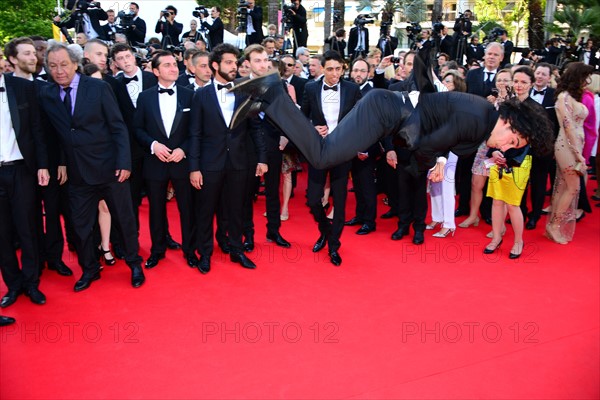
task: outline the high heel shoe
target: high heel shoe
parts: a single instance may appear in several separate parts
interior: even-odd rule
[[[567,241],[563,238],[556,234],[550,229],[548,225],[547,224],[544,236],[556,243],[561,244],[567,244]]]
[[[487,234],[486,233],[486,237],[491,239],[492,237],[493,239],[493,230],[491,231]],[[502,232],[501,231],[501,236],[504,236],[506,232],[506,226],[504,226]]]
[[[520,257],[523,251],[524,247],[524,242],[520,241],[522,242],[515,242],[513,246],[513,250],[519,243],[521,245],[519,253],[513,253],[512,248],[511,251],[509,254],[509,259],[516,259]]]
[[[431,230],[435,229],[438,225],[442,224],[442,222],[440,222],[432,221],[430,224],[426,225],[425,229],[427,230]]]
[[[101,254],[101,258],[107,266],[111,266],[115,264],[116,262],[110,250],[105,250],[101,247],[100,246],[99,251]],[[110,255],[110,258],[107,258],[107,255]]]
[[[490,247],[492,244],[491,242],[483,251],[484,254],[491,254],[495,252],[500,246],[502,243],[503,241],[502,238],[494,248],[490,248]]]
[[[450,233],[453,237],[455,233],[455,229],[446,228],[442,228],[441,230],[431,236],[438,238],[446,238]],[[445,230],[447,231],[443,232],[441,232]]]
[[[477,217],[472,221],[474,222],[467,223],[468,218],[464,221],[461,223],[457,225],[462,228],[467,228],[471,226],[472,224],[475,228],[476,227],[479,225],[480,219],[481,218]]]
[[[289,214],[281,214],[280,216],[280,220],[283,221],[287,221],[289,218]]]

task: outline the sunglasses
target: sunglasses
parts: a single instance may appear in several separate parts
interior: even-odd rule
[[[286,63],[285,65],[288,67],[293,67],[296,65],[293,63]]]

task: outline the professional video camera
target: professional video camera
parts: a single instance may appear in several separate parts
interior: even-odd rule
[[[341,21],[341,11],[339,10],[333,10],[333,23],[336,24]]]
[[[126,30],[130,29],[133,24],[133,20],[135,17],[135,13],[131,12],[119,11],[117,15],[119,19],[119,23],[118,27],[125,31]]]
[[[444,25],[442,22],[442,17],[440,16],[438,16],[437,21],[433,22],[432,26],[434,35],[435,34],[441,34],[442,31],[444,27]]]
[[[501,36],[504,31],[504,29],[500,27],[494,27],[493,29],[489,31],[487,35],[483,38],[483,42],[486,43],[493,42],[497,40],[499,36]]]
[[[92,8],[101,8],[100,2],[92,2],[84,0],[80,0],[77,4],[77,6],[76,10],[85,11],[88,9]]]
[[[290,30],[293,23],[293,21],[294,13],[296,9],[296,7],[294,3],[290,4],[283,4],[282,13],[283,14],[282,21],[285,25],[285,30]]]
[[[166,50],[170,51],[174,54],[181,54],[185,52],[185,48],[183,45],[177,46],[171,45],[167,45],[166,48]]]
[[[239,0],[236,11],[236,17],[238,24],[237,31],[241,33],[245,33],[247,29],[248,14],[248,10],[249,4],[246,0]]]
[[[408,38],[413,42],[415,42],[418,35],[422,30],[422,28],[419,22],[409,22],[409,25],[407,25],[406,30],[408,34]]]
[[[354,20],[354,24],[358,27],[362,28],[364,25],[374,23],[374,19],[371,18],[370,15],[366,14],[368,15],[360,15]]]
[[[206,18],[209,16],[209,13],[207,9],[204,5],[198,5],[200,6],[196,7],[192,14],[195,18],[201,18],[199,19]]]

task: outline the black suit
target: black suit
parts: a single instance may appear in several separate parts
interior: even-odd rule
[[[189,181],[189,167],[187,157],[176,163],[160,161],[150,150],[154,141],[163,144],[172,150],[179,148],[183,150],[186,156],[189,154],[189,123],[192,98],[194,91],[178,86],[176,94],[177,98],[176,111],[171,130],[168,136],[162,120],[159,102],[159,96],[170,96],[166,94],[159,94],[157,85],[141,93],[138,99],[135,117],[136,137],[145,152],[143,174],[148,192],[150,211],[150,231],[152,242],[151,254],[161,254],[165,252],[167,247],[167,229],[166,194],[169,181],[171,181],[176,193],[176,199],[179,211],[182,235],[182,248],[185,255],[195,252],[194,227],[195,223],[192,202],[192,187]]]
[[[304,90],[305,86],[308,81],[309,80],[293,75],[289,83],[294,87],[296,95],[296,102],[301,105],[303,100]]]
[[[298,47],[307,47],[308,32],[307,21],[307,16],[306,9],[300,4],[297,10],[295,10],[295,15],[291,15],[291,26],[294,32],[294,39],[293,54],[295,54]]]
[[[131,27],[126,33],[127,38],[130,43],[135,46],[145,43],[145,39],[147,27],[145,21],[138,16],[133,22]]]
[[[506,42],[502,42],[502,45],[504,49],[504,56],[502,61],[500,65],[500,68],[504,68],[505,66],[511,62],[511,58],[514,46],[513,42],[509,40],[504,41]]]
[[[180,44],[179,36],[182,32],[183,28],[183,24],[174,21],[173,24],[170,24],[166,21],[162,20],[158,20],[155,29],[155,33],[162,33],[163,36],[161,41],[161,45],[164,50],[168,45],[176,46]]]
[[[80,75],[72,116],[65,107],[58,84],[49,85],[40,95],[42,105],[57,133],[66,158],[69,177],[69,200],[76,237],[76,245],[80,265],[85,275],[89,277],[96,273],[99,268],[92,231],[97,219],[98,200],[105,199],[112,216],[123,236],[127,264],[132,268],[140,266],[141,258],[138,254],[139,246],[137,238],[136,222],[130,200],[131,196],[128,182],[119,183],[115,175],[115,170],[124,170],[131,171],[131,153],[128,132],[110,85],[103,81]]]
[[[248,11],[248,18],[252,21],[252,25],[255,32],[246,36],[246,45],[255,44],[259,44],[263,42],[264,36],[262,28],[263,14],[262,7],[255,5],[253,9]]]
[[[394,54],[395,49],[398,47],[398,38],[393,36],[389,36],[387,37],[382,37],[378,40],[377,47],[378,49],[382,51],[382,57],[385,57]]]
[[[118,33],[122,33],[121,29],[116,27],[116,23],[110,24],[108,23],[104,25],[100,26],[101,32],[98,32],[100,36],[99,37],[100,39],[108,41],[110,40],[114,40],[114,34]]]
[[[242,253],[242,229],[244,200],[246,196],[249,167],[253,159],[266,164],[266,155],[264,138],[257,121],[253,119],[247,120],[233,130],[229,129],[224,118],[214,84],[210,84],[196,91],[192,101],[192,112],[190,126],[190,146],[189,163],[191,172],[200,171],[203,179],[203,186],[197,193],[197,219],[198,253],[203,256],[211,256],[213,252],[213,220],[222,192],[228,213],[227,230],[232,253]],[[242,104],[243,97],[235,95],[234,110]],[[254,145],[255,156],[249,150],[248,134]],[[220,92],[225,97],[224,90]]]
[[[452,37],[448,35],[447,35],[440,39],[440,43],[439,48],[440,52],[447,54],[451,59],[453,51],[454,41]]]
[[[48,169],[47,151],[40,123],[36,89],[33,83],[23,79],[4,74],[5,93],[0,93],[3,102],[7,98],[10,115],[17,145],[23,159],[0,159],[3,162],[16,162],[17,165],[0,165],[0,227],[0,268],[3,279],[9,290],[16,291],[23,289],[36,288],[39,284],[39,254],[36,219],[36,185],[38,169]],[[16,251],[14,247],[13,224],[21,243],[21,262],[22,270],[20,270]]]
[[[182,87],[186,87],[186,88],[193,84],[194,79],[192,75],[191,79],[192,77],[192,82],[190,82],[190,78],[188,74],[187,70],[180,74],[179,76],[175,83],[177,84],[175,85]]]
[[[334,167],[327,169],[317,169],[311,165],[309,169],[308,196],[308,205],[318,225],[321,235],[325,235],[328,240],[328,247],[330,252],[338,250],[341,244],[340,239],[343,230],[345,219],[345,210],[347,194],[348,175],[351,167],[351,162],[344,162]],[[328,100],[322,96],[324,81],[320,80],[306,84],[302,107],[302,111],[312,122],[313,126],[327,125],[323,109],[323,102]],[[338,83],[340,95],[339,114],[338,121],[341,121],[361,97],[360,87],[352,82],[342,80]],[[328,220],[321,202],[328,173],[330,177],[331,194],[335,202],[334,218],[332,223]],[[306,132],[307,135],[314,135],[314,132]],[[331,91],[327,91],[325,95],[330,96]],[[329,133],[335,135],[334,131]]]
[[[474,45],[473,43],[469,43],[466,49],[467,61],[474,59],[480,61],[482,60],[485,54],[483,46],[480,44]]]
[[[104,32],[102,26],[100,25],[100,21],[105,21],[108,17],[107,13],[103,9],[99,8],[97,9],[89,9],[85,12],[89,17],[91,24],[92,29],[101,37]],[[60,27],[64,27],[69,29],[74,28],[77,33],[86,33],[84,28],[83,19],[82,17],[78,22],[75,18],[69,18],[64,21],[57,24]]]
[[[359,28],[355,26],[350,29],[348,44],[348,55],[351,60],[356,59],[359,55],[365,58],[369,51],[369,30],[365,27],[360,28],[360,32],[364,33],[364,41],[362,44],[362,48],[357,52],[357,47],[359,44]]]
[[[224,26],[222,21],[220,17],[218,17],[213,21],[212,25],[207,23],[206,21],[202,22],[202,26],[208,29],[208,33],[210,44],[209,42],[210,47],[209,50],[211,50],[219,44],[223,43],[224,37]]]

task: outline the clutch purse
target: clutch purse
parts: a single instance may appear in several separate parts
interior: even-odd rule
[[[586,166],[583,163],[579,162],[573,167],[573,169],[579,176],[583,176],[586,170]]]

